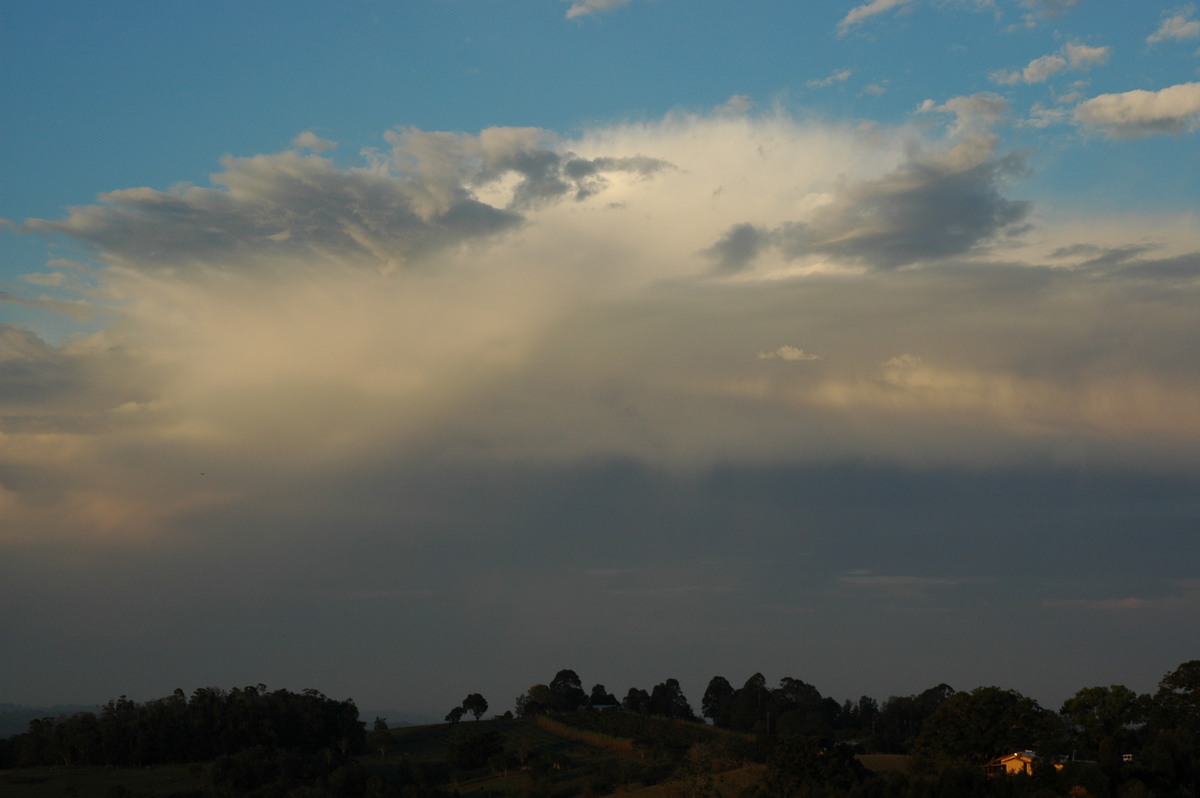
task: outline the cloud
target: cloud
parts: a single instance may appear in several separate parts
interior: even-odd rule
[[[714,109],[717,114],[744,114],[753,108],[755,104],[753,100],[749,95],[736,94],[731,96],[726,102]]]
[[[1096,128],[1113,138],[1139,138],[1163,134],[1178,134],[1194,130],[1200,118],[1200,83],[1182,83],[1156,91],[1136,90],[1120,93],[1102,94],[1085,101],[1075,108],[1074,120],[1082,125]]]
[[[837,24],[838,35],[843,35],[848,32],[850,28],[869,18],[906,5],[911,0],[871,0],[873,1],[853,8]]]
[[[932,112],[953,114],[955,120],[949,132],[951,136],[958,137],[970,134],[977,135],[988,133],[1009,114],[1009,106],[1007,100],[988,91],[971,95],[955,97],[940,105],[928,98],[917,109],[918,113],[927,113]]]
[[[994,82],[1006,85],[1044,83],[1053,75],[1066,70],[1085,70],[1093,66],[1104,64],[1111,54],[1111,47],[1094,47],[1075,42],[1067,44],[1056,53],[1040,57],[1031,61],[1020,71],[1000,71],[992,73],[991,78]]]
[[[917,160],[886,176],[848,188],[830,202],[816,209],[808,220],[784,225],[777,233],[780,248],[790,259],[821,253],[886,269],[963,254],[1021,224],[1031,210],[1027,202],[1005,199],[999,189],[1007,179],[1019,175],[1025,167],[1021,159],[1013,156],[994,157],[989,141],[982,139],[965,140],[942,156]]]
[[[87,285],[55,287],[98,307],[111,324],[56,347],[18,326],[5,327],[0,383],[0,471],[10,539],[171,536],[226,513],[376,513],[390,473],[430,463],[453,469],[563,466],[612,458],[690,472],[720,462],[749,463],[861,458],[902,463],[991,464],[1087,455],[1096,462],[1157,463],[1194,458],[1200,415],[1193,367],[1196,225],[1185,220],[1170,229],[1100,220],[1059,236],[1034,255],[1011,233],[1030,217],[1029,205],[1006,195],[1022,159],[998,152],[985,127],[1004,110],[996,99],[978,95],[932,107],[957,116],[951,133],[851,128],[773,116],[686,115],[588,130],[570,141],[523,128],[468,135],[401,129],[359,167],[290,152],[227,159],[209,187],[114,191],[56,221],[30,221],[29,229],[66,236],[92,253]],[[394,534],[412,541],[439,527],[415,521]],[[768,358],[804,368],[763,368]]]
[[[569,19],[589,15],[595,13],[612,11],[627,4],[631,0],[563,0],[572,3],[565,15]]]
[[[703,252],[716,262],[718,270],[725,272],[737,272],[749,266],[765,248],[771,244],[772,236],[770,232],[750,224],[743,223],[731,227],[718,242]]]
[[[106,262],[141,269],[163,270],[190,264],[205,264],[205,269],[243,267],[288,259],[366,262],[383,273],[407,267],[436,251],[517,228],[529,208],[570,195],[581,198],[602,190],[607,174],[625,172],[647,177],[667,166],[664,162],[639,156],[588,161],[549,148],[543,132],[532,129],[490,128],[477,136],[426,132],[408,128],[388,133],[391,153],[376,154],[370,169],[341,170],[326,158],[292,152],[223,160],[224,171],[214,177],[217,188],[182,186],[167,192],[141,187],[102,194],[99,205],[75,208],[64,221],[30,220],[28,229],[65,235],[102,252]],[[498,187],[507,191],[498,206],[478,200],[477,193]]]
[[[1042,21],[1063,17],[1079,4],[1079,0],[1021,0],[1020,6],[1029,10],[1023,17],[1024,27],[1033,28]]]
[[[844,82],[853,74],[852,70],[846,69],[842,69],[834,72],[824,78],[806,81],[805,85],[812,88],[824,88]]]
[[[951,587],[978,581],[972,578],[958,577],[907,576],[893,575],[875,575],[870,573],[852,572],[838,577],[837,581],[840,585],[868,593],[886,596],[893,599],[914,599],[924,596],[931,588]]]
[[[1194,6],[1188,6],[1173,11],[1164,12],[1162,20],[1157,30],[1146,38],[1147,43],[1154,44],[1169,41],[1183,41],[1195,38],[1200,38],[1200,21],[1190,18],[1195,12]]]
[[[292,143],[296,147],[300,149],[308,149],[316,153],[319,153],[337,147],[337,142],[325,139],[319,137],[311,131],[305,131],[295,137]]]
[[[758,359],[779,359],[790,362],[797,362],[818,360],[822,357],[817,354],[807,352],[803,349],[788,345],[783,345],[773,351],[767,352],[758,352]]]
[[[1126,598],[1124,599],[1105,599],[1097,600],[1081,599],[1059,600],[1047,600],[1043,602],[1043,606],[1053,608],[1080,609],[1105,612],[1110,611],[1126,611],[1143,609],[1151,605],[1149,601],[1137,598]]]

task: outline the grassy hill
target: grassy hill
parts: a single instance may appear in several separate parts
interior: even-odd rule
[[[626,713],[576,713],[555,718],[486,720],[404,727],[369,734],[370,752],[357,758],[361,784],[380,795],[470,795],[494,798],[537,796],[559,798],[621,794],[630,798],[671,798],[701,794],[718,798],[739,798],[762,780],[764,769],[756,738],[701,725]],[[212,795],[206,776],[209,765],[197,764],[144,768],[32,768],[0,772],[0,794],[8,798],[49,798],[57,795],[78,798],[200,798]],[[862,756],[867,768],[891,773],[905,769],[907,757]]]

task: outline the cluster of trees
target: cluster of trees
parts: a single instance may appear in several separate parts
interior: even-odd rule
[[[991,686],[960,692],[943,683],[915,695],[889,697],[882,705],[867,696],[839,703],[801,680],[786,677],[773,689],[758,672],[736,689],[721,675],[710,681],[701,702],[701,715],[717,727],[771,739],[763,755],[782,795],[808,778],[797,780],[798,763],[808,762],[817,779],[846,785],[866,777],[843,756],[832,756],[834,749],[913,755],[914,774],[927,780],[960,778],[962,790],[992,790],[994,782],[981,782],[984,764],[998,756],[1024,750],[1037,751],[1046,782],[1075,778],[1072,768],[1084,767],[1094,780],[1091,793],[1150,792],[1200,794],[1200,660],[1192,660],[1166,674],[1153,694],[1139,694],[1122,685],[1084,687],[1055,711],[1016,691]],[[599,684],[586,694],[575,671],[563,670],[548,684],[536,684],[517,699],[517,711],[522,717],[617,705],[615,697]],[[650,692],[632,687],[619,705],[628,713],[699,722],[674,679],[666,679]],[[835,768],[836,778],[825,772]]]
[[[580,709],[606,709],[619,707],[627,711],[682,720],[696,720],[696,716],[683,693],[678,680],[670,678],[655,686],[651,692],[637,688],[630,688],[621,702],[601,684],[595,684],[589,693],[583,690],[580,678],[574,670],[565,669],[559,671],[549,684],[537,683],[516,699],[517,716],[533,717],[551,712],[573,712]]]
[[[231,773],[238,770],[238,758],[249,761],[275,760],[275,753],[266,758],[262,752],[288,752],[307,761],[322,761],[324,769],[332,771],[365,749],[365,731],[353,701],[333,701],[314,689],[297,693],[284,690],[269,691],[261,684],[227,691],[217,688],[199,688],[189,697],[177,688],[172,695],[138,704],[124,696],[107,702],[98,713],[80,712],[64,718],[48,718],[31,721],[27,731],[0,742],[0,768],[51,765],[143,766],[214,761],[227,758],[220,766]]]
[[[448,722],[457,723],[469,712],[478,722],[483,714],[487,712],[489,705],[485,698],[480,693],[471,693],[466,696],[460,705],[453,707],[444,719]]]

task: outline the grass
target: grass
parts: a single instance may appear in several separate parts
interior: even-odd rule
[[[865,754],[858,756],[859,761],[869,770],[884,773],[908,773],[911,756],[898,754]]]
[[[45,767],[0,771],[0,794],[8,798],[107,798],[119,794],[118,787],[140,797],[167,798],[174,796],[201,794],[203,787],[203,766],[189,765],[169,765],[150,768],[116,768],[94,767],[60,768]]]
[[[462,795],[514,797],[534,793],[554,798],[610,792],[625,798],[674,798],[689,791],[683,783],[671,781],[674,765],[655,766],[654,759],[673,749],[685,750],[696,740],[707,740],[722,752],[726,744],[741,745],[752,738],[694,724],[678,724],[667,720],[612,716],[530,720],[498,719],[389,729],[393,744],[383,757],[376,751],[358,758],[367,777],[378,775],[397,781],[404,770],[415,768],[423,772],[427,783],[435,783]],[[203,795],[205,764],[135,768],[36,768],[0,771],[0,795],[4,798],[110,798],[122,794],[148,798]],[[447,762],[447,752],[454,734],[491,731],[501,735],[510,765],[506,773],[485,767],[464,773],[453,773]],[[711,785],[721,798],[736,798],[762,779],[763,765],[736,766],[737,756],[732,756],[729,771],[711,774]],[[907,772],[908,756],[872,754],[858,757],[867,769],[882,773]],[[672,743],[664,748],[654,745],[664,739]],[[662,783],[645,785],[660,778],[669,779]],[[636,747],[630,734],[642,741]]]

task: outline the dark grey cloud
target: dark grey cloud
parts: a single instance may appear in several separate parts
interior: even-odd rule
[[[629,157],[599,157],[590,159],[568,156],[563,161],[562,174],[571,181],[575,200],[583,200],[602,191],[609,183],[604,177],[605,173],[622,173],[635,174],[643,178],[648,178],[665,169],[674,167],[667,161],[640,155]]]
[[[225,188],[182,187],[168,192],[144,188],[120,190],[101,195],[100,204],[73,208],[66,221],[29,220],[26,227],[44,233],[61,234],[103,253],[105,260],[152,270],[168,269],[187,263],[224,261],[241,265],[259,258],[292,257],[365,257],[383,266],[422,256],[442,248],[510,229],[522,221],[522,215],[474,200],[462,186],[444,208],[422,215],[416,208],[411,180],[363,170],[340,170],[323,158],[284,153],[245,159],[227,159],[225,171],[213,179]]]
[[[1101,267],[1124,263],[1144,253],[1156,249],[1158,245],[1150,244],[1132,244],[1119,247],[1103,247],[1095,244],[1085,243],[1080,243],[1059,248],[1050,253],[1049,258],[1054,259],[1060,259],[1080,257],[1087,258],[1081,265],[1085,267]]]
[[[788,259],[817,254],[833,256],[880,270],[968,254],[1000,236],[1019,232],[1033,205],[1027,201],[1007,199],[1001,191],[1006,181],[1025,172],[1024,158],[1014,153],[1001,157],[987,157],[962,168],[952,158],[915,160],[883,178],[854,185],[837,194],[831,202],[816,209],[808,221],[786,223],[768,232],[744,223],[733,227],[707,252],[726,270],[738,270],[748,264],[770,241]]]
[[[74,207],[66,220],[29,219],[23,229],[65,236],[103,255],[105,261],[156,271],[193,263],[245,265],[279,258],[360,259],[389,271],[456,244],[478,240],[512,229],[525,221],[525,211],[572,196],[580,200],[605,189],[605,174],[624,172],[649,177],[669,164],[646,156],[584,159],[543,146],[525,131],[504,132],[480,140],[408,129],[392,137],[397,144],[394,156],[370,169],[341,169],[324,157],[293,152],[224,160],[224,171],[214,176],[215,189],[186,185],[165,192],[143,187],[103,193],[97,205]],[[479,201],[474,192],[511,174],[519,177],[506,208]]]
[[[63,432],[74,433],[92,432],[126,422],[117,408],[151,400],[157,395],[159,371],[123,348],[74,344],[56,347],[45,342],[29,330],[13,324],[0,323],[0,433],[46,434]]]
[[[810,222],[784,225],[778,232],[780,249],[790,258],[819,252],[853,260],[877,268],[889,269],[918,262],[965,254],[1021,223],[1031,211],[1031,202],[1006,199],[999,190],[1004,180],[1024,171],[1024,160],[1019,155],[991,158],[961,171],[938,163],[913,163],[884,178],[855,186],[826,206],[819,208]]]
[[[716,244],[703,252],[714,260],[719,271],[730,273],[740,271],[750,265],[762,250],[770,246],[773,236],[769,231],[751,224],[745,223],[732,226]]]
[[[172,540],[119,549],[73,541],[74,558],[45,543],[12,549],[0,561],[0,602],[11,608],[0,634],[0,678],[10,685],[71,684],[78,693],[56,699],[104,701],[113,691],[145,699],[204,684],[267,683],[354,697],[361,706],[395,705],[443,712],[469,690],[481,692],[501,712],[521,691],[566,666],[619,692],[676,676],[695,703],[713,674],[741,680],[754,671],[803,678],[835,698],[907,694],[944,680],[966,690],[989,679],[1054,703],[1084,685],[1119,680],[1143,690],[1178,660],[1179,641],[1196,632],[1195,613],[1156,609],[1191,573],[1177,546],[1200,519],[1196,479],[1071,467],[974,470],[896,467],[854,462],[766,466],[723,465],[691,474],[673,474],[629,460],[607,459],[569,465],[474,468],[390,460],[318,480],[262,485],[264,496],[194,520]],[[1130,598],[1145,602],[1126,623],[1082,617],[1079,605]],[[486,670],[468,657],[446,657],[444,646],[413,646],[413,640],[467,639],[489,654]],[[1039,633],[997,641],[994,624],[1017,614]],[[87,674],[72,673],[71,647],[96,645]],[[1140,651],[1120,650],[1125,623],[1137,625]],[[944,646],[972,646],[977,659],[946,658]],[[1022,551],[1021,559],[994,555],[1000,547]],[[862,654],[846,669],[845,652]]]

